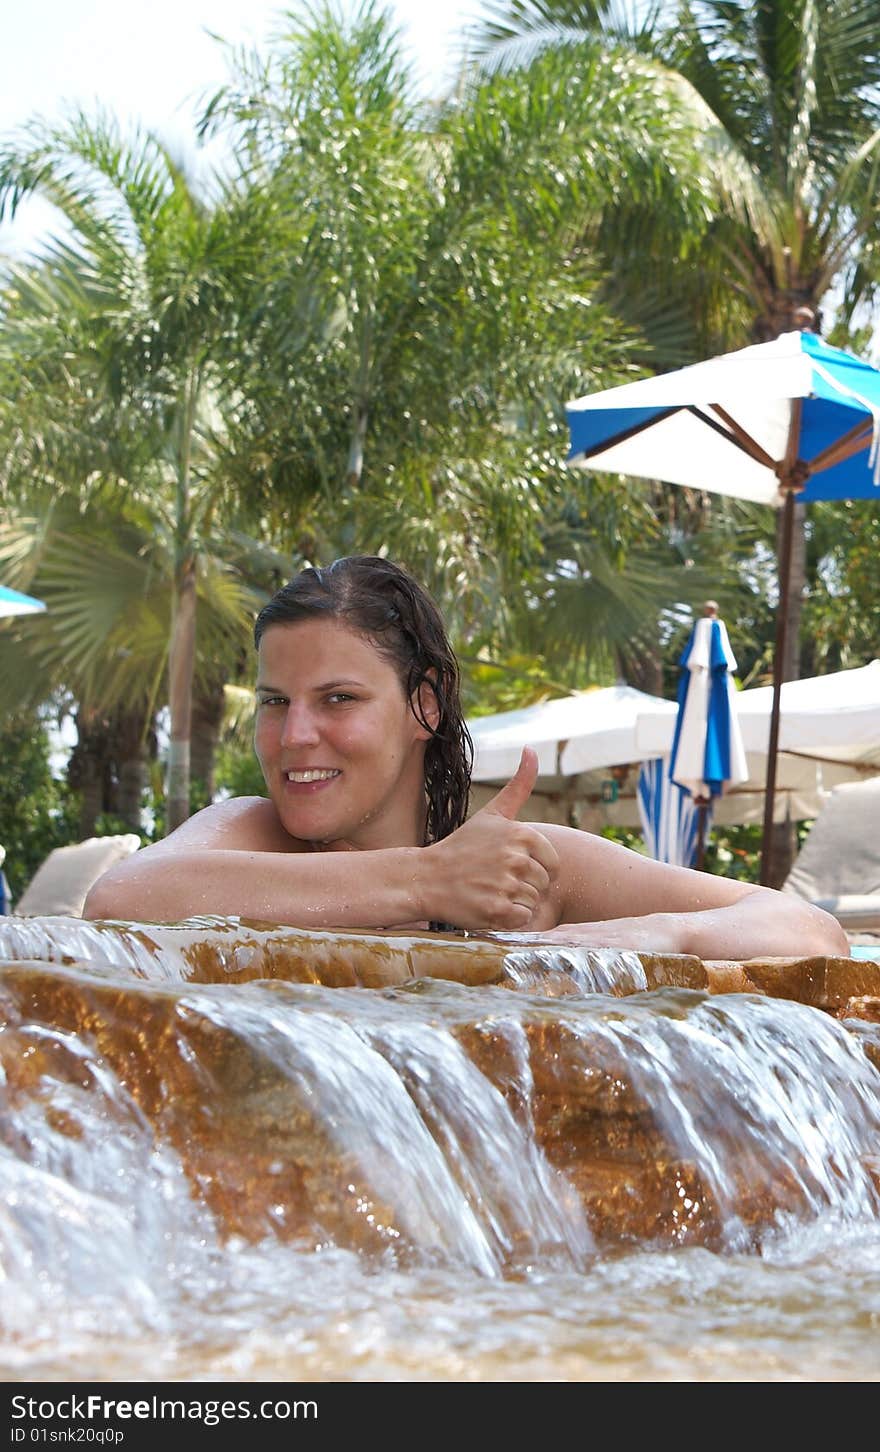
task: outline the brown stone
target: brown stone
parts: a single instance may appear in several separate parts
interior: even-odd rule
[[[706,966],[697,956],[678,954],[661,954],[641,952],[638,955],[645,971],[649,990],[667,987],[681,987],[705,990],[709,988],[709,980]]]
[[[356,986],[372,988],[400,985],[417,977],[431,977],[480,984],[499,980],[507,950],[502,944],[488,938],[439,936],[431,933],[398,935],[388,933],[309,931],[243,921],[229,945],[215,931],[196,933],[187,929],[151,927],[148,935],[156,944],[174,946],[188,966],[191,982],[243,982],[263,978],[319,983],[332,987]]]
[[[235,992],[200,1003],[193,985],[147,983],[98,975],[84,965],[61,966],[25,961],[0,967],[0,1000],[5,1031],[0,1036],[0,1063],[8,1086],[7,1140],[14,1146],[18,1110],[43,1100],[58,1134],[79,1135],[79,1127],[49,1104],[47,1086],[59,1080],[100,1091],[95,1075],[110,1073],[152,1126],[158,1140],[176,1151],[196,1198],[202,1199],[229,1233],[255,1240],[267,1234],[308,1245],[324,1239],[357,1249],[378,1249],[392,1241],[402,1248],[395,1204],[379,1202],[354,1157],[338,1150],[307,1096],[276,1063],[257,1033],[236,1030]],[[719,1208],[696,1166],[680,1158],[626,1054],[612,1035],[597,1054],[549,1002],[523,1000],[511,1006],[518,1033],[507,1031],[509,1016],[474,996],[474,1012],[453,1026],[454,1035],[475,1066],[505,1099],[517,1121],[529,1125],[537,1145],[578,1196],[594,1235],[602,1242],[719,1245],[724,1215],[732,1213],[757,1232],[781,1210],[798,1208],[798,1178],[787,1166],[757,1175],[747,1155],[735,1170],[731,1203]],[[210,1003],[223,1004],[230,1028],[209,1017]],[[110,1112],[124,1133],[127,1103]],[[737,1124],[718,1121],[718,1130],[734,1137]],[[87,1045],[86,1060],[66,1044]],[[622,1012],[609,998],[609,1015]],[[38,1030],[51,1024],[52,1037]]]
[[[847,1002],[854,997],[880,994],[880,963],[846,958],[811,956],[743,960],[742,962],[712,961],[705,963],[710,992],[757,992],[772,997],[788,999],[826,1010],[838,1016]]]
[[[840,1017],[844,1019],[857,1018],[880,1024],[880,996],[868,996],[855,996],[847,1000],[840,1012]]]
[[[739,962],[718,960],[705,964],[708,992],[715,994],[738,993],[763,993],[767,990],[758,987],[748,975],[743,964]]]
[[[108,1070],[150,1124],[157,1138],[176,1151],[195,1196],[206,1203],[229,1233],[255,1240],[268,1233],[308,1245],[324,1239],[362,1250],[401,1243],[395,1204],[380,1202],[353,1155],[340,1152],[309,1100],[267,1051],[258,1033],[237,1030],[235,986],[259,979],[381,991],[433,977],[486,988],[449,1031],[574,1191],[598,1240],[610,1243],[653,1240],[663,1244],[718,1245],[729,1213],[756,1231],[787,1209],[798,1210],[800,1189],[794,1166],[757,1173],[747,1154],[733,1170],[729,1204],[718,1207],[697,1166],[682,1157],[625,1052],[610,1036],[597,1055],[550,1001],[490,992],[504,983],[504,963],[510,944],[491,937],[304,932],[250,922],[230,929],[201,924],[131,928],[142,954],[137,967],[113,967],[114,937],[108,927],[106,962],[16,960],[0,966],[0,1066],[7,1083],[6,1143],[18,1148],[18,1110],[42,1103],[58,1135],[81,1135],[77,1122],[50,1102],[50,1085],[58,1080],[99,1092],[98,1072]],[[848,1020],[872,1062],[880,1067],[880,964],[818,957],[708,962],[686,955],[640,953],[648,988],[708,989],[712,993],[754,993],[792,999]],[[228,1027],[198,1004],[198,987],[220,983],[231,991],[205,1000],[222,1006]],[[124,1128],[128,1106],[108,1107],[108,1132]],[[609,994],[607,1014],[620,1016],[623,1007]],[[691,1012],[689,995],[681,994],[680,1013]],[[733,1139],[736,1121],[716,1128]],[[68,1045],[87,1045],[85,1059]]]
[[[371,1221],[350,1187],[361,1173],[328,1144],[323,1130],[279,1069],[246,1037],[214,1024],[188,1006],[185,988],[133,982],[124,985],[96,982],[81,969],[23,962],[1,967],[0,1062],[7,1081],[8,1124],[15,1124],[15,1110],[46,1096],[54,1080],[88,1088],[94,1077],[59,1038],[30,1033],[28,1024],[51,1024],[56,1033],[90,1045],[93,1062],[111,1072],[152,1125],[159,1139],[175,1149],[196,1196],[204,1201],[228,1232],[256,1241],[269,1232],[286,1239],[313,1239],[324,1231],[340,1243],[357,1248],[380,1248],[391,1212],[378,1206]],[[56,1128],[66,1133],[63,1121],[55,1117]],[[120,1131],[126,1117],[120,1108]]]

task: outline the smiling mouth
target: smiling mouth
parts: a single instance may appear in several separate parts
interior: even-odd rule
[[[302,784],[333,779],[341,774],[338,769],[310,769],[301,771],[289,771],[285,773],[286,779],[291,782]]]

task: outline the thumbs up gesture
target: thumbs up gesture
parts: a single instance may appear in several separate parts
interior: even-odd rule
[[[538,773],[538,755],[531,747],[525,747],[522,752],[520,762],[514,775],[482,809],[478,816],[484,813],[498,814],[510,820],[516,819],[520,810],[524,807],[534,787]]]
[[[516,819],[532,793],[538,772],[537,752],[528,747],[524,749],[516,773],[485,806],[448,837],[426,849],[431,868],[429,917],[472,930],[527,930],[537,908],[549,890],[558,867],[558,854],[549,839],[534,827]]]

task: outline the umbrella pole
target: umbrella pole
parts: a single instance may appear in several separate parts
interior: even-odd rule
[[[696,851],[694,863],[695,870],[703,870],[705,855],[705,842],[708,801],[704,798],[696,798],[697,812],[697,830]]]
[[[779,598],[774,653],[773,690],[766,776],[760,879],[762,885],[770,885],[772,863],[773,823],[781,701],[781,688],[784,681],[788,607],[789,601],[795,500],[796,489],[788,487],[785,492],[779,571]]]

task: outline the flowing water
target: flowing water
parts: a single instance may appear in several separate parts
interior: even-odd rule
[[[375,938],[351,967],[351,937],[246,932],[238,925],[195,921],[182,930],[101,928],[67,919],[0,923],[0,1277],[0,1377],[7,1380],[878,1380],[880,1362],[880,1025],[759,993],[713,993],[680,984],[653,988],[637,955],[526,948],[449,944],[476,982],[460,982],[438,958],[440,976],[393,975],[412,946],[395,939],[376,986],[364,989]]]

